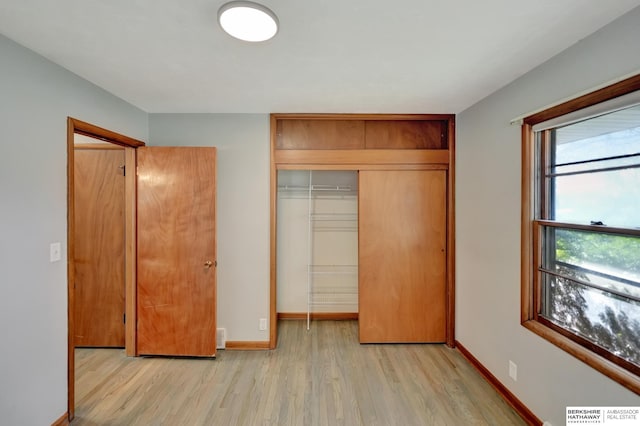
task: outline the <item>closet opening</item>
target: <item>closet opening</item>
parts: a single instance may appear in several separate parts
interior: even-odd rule
[[[272,114],[271,118],[270,327],[270,348],[277,348],[277,324],[279,319],[304,319],[312,329],[314,319],[358,319],[358,343],[446,343],[453,348],[455,311],[454,152],[455,116],[448,114]]]
[[[293,319],[306,320],[307,330],[314,326],[312,321],[316,319],[341,320],[358,319],[358,172],[354,170],[277,170],[277,314],[279,319]]]

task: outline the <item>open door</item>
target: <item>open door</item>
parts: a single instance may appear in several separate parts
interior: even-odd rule
[[[137,296],[137,354],[143,355],[214,357],[216,350],[216,171],[216,149],[211,147],[142,147],[137,150],[138,237]]]

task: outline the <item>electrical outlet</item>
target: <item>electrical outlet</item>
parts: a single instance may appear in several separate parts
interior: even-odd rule
[[[509,376],[515,381],[517,381],[517,366],[514,362],[510,360],[509,363]]]
[[[217,328],[216,333],[216,348],[219,349],[225,349],[226,347],[226,329],[222,328]]]
[[[61,244],[60,242],[50,243],[50,261],[51,263],[56,262],[61,260]]]
[[[265,331],[267,328],[267,319],[265,318],[261,318],[259,321],[259,330],[261,331]]]

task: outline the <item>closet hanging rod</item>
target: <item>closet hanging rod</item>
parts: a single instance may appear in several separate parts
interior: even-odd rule
[[[331,221],[352,220],[357,219],[357,213],[311,213],[310,217],[318,220],[323,219]]]
[[[291,185],[282,185],[277,187],[279,190],[292,191],[307,191],[310,189],[313,191],[329,191],[352,192],[352,186],[328,185],[313,185],[309,186]]]

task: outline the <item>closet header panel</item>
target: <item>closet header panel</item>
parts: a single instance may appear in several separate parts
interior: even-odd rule
[[[447,120],[398,120],[394,121],[386,120],[381,120],[377,121],[371,120],[365,122],[365,149],[447,149]]]
[[[365,148],[365,128],[363,120],[324,120],[293,119],[289,120],[279,120],[277,126],[277,132],[276,145],[277,149],[303,149],[307,150],[320,149],[361,149]]]
[[[353,114],[273,114],[275,133],[274,150],[395,150],[447,150],[449,146],[449,136],[454,120],[454,115],[419,115],[413,114],[407,115],[369,114],[371,115]]]
[[[437,164],[448,164],[450,160],[450,155],[448,151],[444,150],[276,150],[273,157],[276,164],[283,165],[287,164],[330,165],[350,165],[349,169],[358,169],[367,164],[404,165]]]

